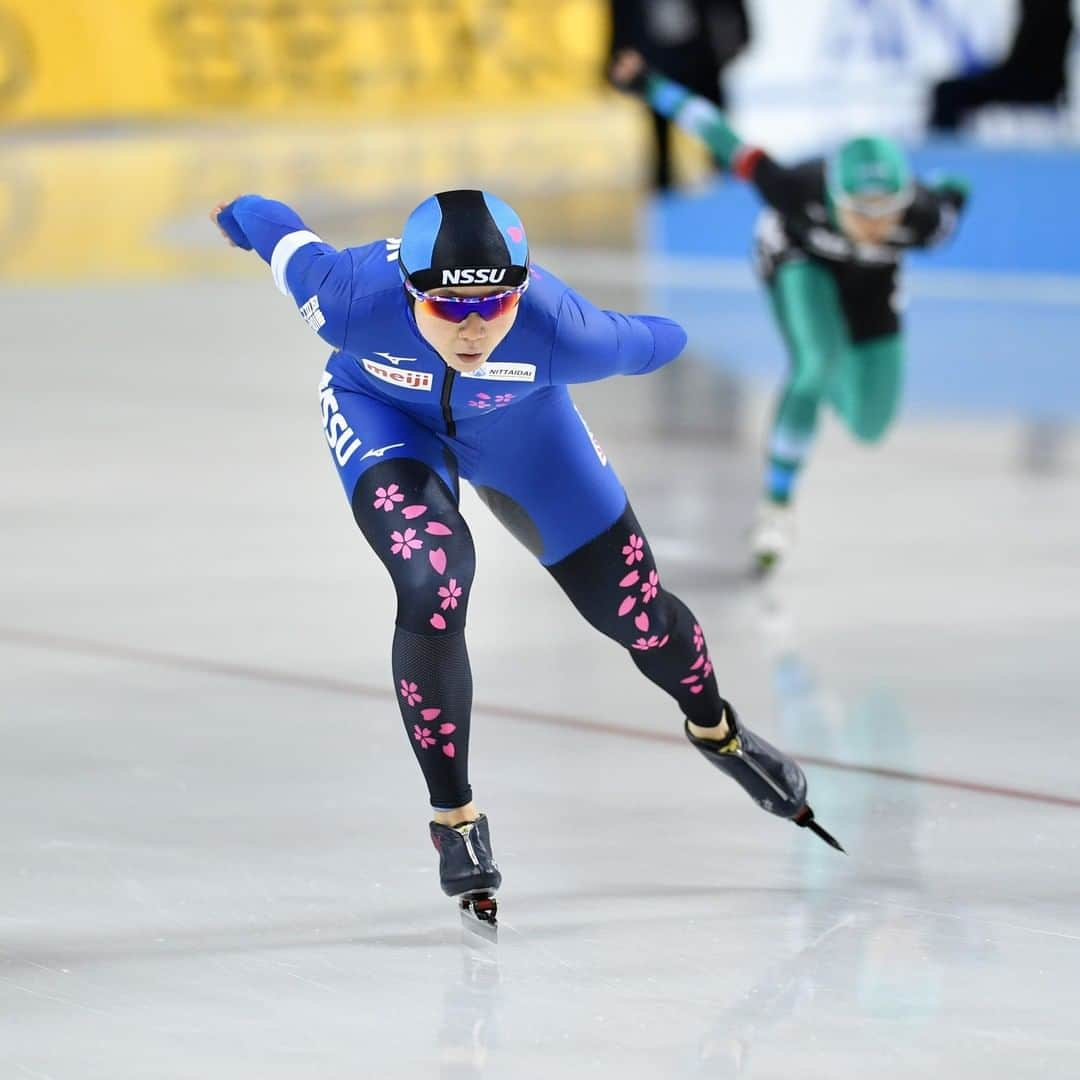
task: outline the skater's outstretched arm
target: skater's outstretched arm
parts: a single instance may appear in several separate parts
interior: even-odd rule
[[[611,67],[611,79],[616,88],[639,95],[652,109],[703,141],[722,168],[740,178],[752,182],[764,200],[782,213],[797,213],[806,202],[805,184],[799,172],[779,164],[763,149],[744,141],[731,127],[724,113],[712,102],[695,94],[684,86],[648,68],[640,54],[630,51],[618,56]]]
[[[601,309],[568,288],[560,304],[551,357],[551,379],[553,383],[564,384],[596,381],[610,376],[643,374],[653,371],[675,359],[685,347],[687,335],[680,325],[666,318],[647,315],[630,315]]]
[[[214,208],[210,215],[231,244],[246,250],[255,250],[270,266],[277,289],[294,300],[305,320],[333,348],[347,350],[355,271],[354,249],[338,250],[310,231],[297,213],[284,203],[249,193]]]

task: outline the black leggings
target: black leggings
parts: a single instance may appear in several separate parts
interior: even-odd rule
[[[468,601],[476,566],[472,536],[449,487],[427,466],[413,459],[395,459],[373,466],[359,480],[352,502],[354,516],[365,537],[391,573],[398,603],[392,657],[395,692],[409,738],[428,786],[432,807],[448,809],[469,803],[468,753],[472,682],[464,634]],[[661,585],[651,551],[628,503],[622,515],[611,527],[548,569],[570,600],[591,625],[627,649],[636,666],[650,680],[673,697],[686,717],[706,727],[720,723],[723,710],[701,628],[687,607]]]

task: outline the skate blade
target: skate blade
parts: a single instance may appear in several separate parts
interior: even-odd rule
[[[803,828],[807,828],[830,846],[842,853],[847,854],[846,849],[826,830],[816,822],[813,812],[807,804],[792,820],[795,824]]]
[[[459,909],[463,927],[466,932],[473,934],[488,942],[496,943],[498,939],[497,902],[494,896],[461,897],[459,901]]]

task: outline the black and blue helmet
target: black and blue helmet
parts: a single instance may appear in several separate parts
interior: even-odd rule
[[[492,285],[510,289],[522,285],[528,278],[529,256],[527,237],[519,216],[506,202],[490,193],[478,190],[454,190],[435,194],[417,206],[408,217],[403,230],[399,252],[399,268],[403,279],[422,292],[438,288],[465,285]]]

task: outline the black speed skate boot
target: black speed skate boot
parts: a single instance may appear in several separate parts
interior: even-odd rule
[[[730,732],[729,738],[721,741],[697,738],[690,730],[688,720],[684,727],[687,738],[709,762],[736,781],[761,808],[775,815],[792,821],[801,827],[807,827],[827,843],[838,850],[844,850],[836,840],[814,820],[814,815],[806,800],[807,782],[804,773],[794,760],[751,731],[742,724],[730,703],[723,702]]]
[[[463,917],[469,916],[493,928],[497,925],[497,905],[494,894],[501,884],[502,876],[493,858],[487,817],[482,814],[474,821],[453,827],[430,822],[430,838],[440,857],[439,871],[441,887],[448,896],[458,899]]]

